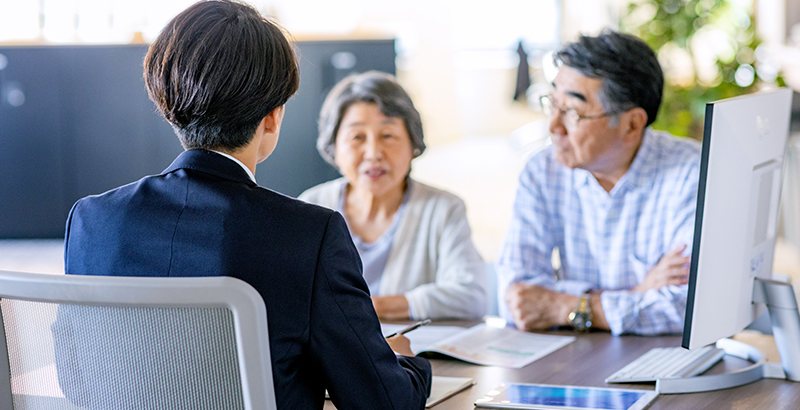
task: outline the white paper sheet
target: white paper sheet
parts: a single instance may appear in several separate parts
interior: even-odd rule
[[[475,364],[501,366],[515,368],[521,368],[574,341],[576,337],[570,336],[549,335],[525,332],[509,328],[499,328],[488,326],[483,323],[468,329],[450,326],[425,326],[406,334],[411,342],[411,350],[416,354],[427,351],[436,352]],[[404,327],[403,325],[390,325],[382,324],[383,332],[387,335]]]

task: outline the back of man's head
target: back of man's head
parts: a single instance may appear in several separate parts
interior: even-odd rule
[[[214,0],[196,3],[172,19],[149,48],[144,64],[144,76],[150,98],[176,131],[184,148],[208,148],[232,150],[245,146],[252,140],[258,125],[266,115],[284,104],[299,88],[299,73],[293,48],[280,28],[264,18],[254,9],[244,4],[223,0]]]
[[[577,42],[567,44],[555,54],[555,61],[576,70],[586,77],[603,79],[600,95],[601,101],[606,112],[620,112],[638,107],[644,109],[648,115],[647,126],[654,122],[661,102],[664,83],[663,72],[654,52],[645,42],[633,36],[606,29],[597,37],[581,36]]]

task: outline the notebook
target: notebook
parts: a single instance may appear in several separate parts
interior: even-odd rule
[[[426,408],[430,408],[440,403],[462,391],[472,387],[475,383],[472,378],[460,377],[455,377],[433,376],[431,391],[431,393],[426,403]]]

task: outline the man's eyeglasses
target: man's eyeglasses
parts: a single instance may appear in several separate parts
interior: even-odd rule
[[[557,112],[561,114],[563,118],[563,123],[566,128],[576,128],[580,120],[587,120],[603,118],[619,114],[621,112],[611,112],[595,115],[581,115],[571,108],[564,108],[556,105],[551,95],[544,95],[540,97],[540,101],[544,113],[551,118]]]

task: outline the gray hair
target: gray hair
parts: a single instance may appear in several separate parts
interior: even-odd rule
[[[590,78],[603,79],[599,97],[605,112],[621,113],[636,107],[642,107],[648,115],[647,126],[655,121],[662,99],[664,80],[662,70],[655,53],[645,42],[631,35],[616,32],[605,28],[597,37],[582,36],[575,42],[567,44],[555,54],[555,61],[577,70],[583,75]]]
[[[424,152],[426,147],[423,138],[423,131],[420,116],[409,96],[392,75],[376,71],[369,71],[364,73],[350,75],[335,85],[326,98],[321,109],[319,121],[319,133],[317,143],[317,148],[322,158],[335,167],[335,143],[341,121],[348,108],[355,103],[364,102],[376,104],[383,115],[402,119],[410,138],[413,157],[416,158]]]

